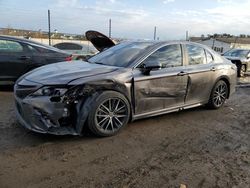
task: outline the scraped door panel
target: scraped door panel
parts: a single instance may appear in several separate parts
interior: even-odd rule
[[[172,70],[165,69],[157,71],[152,71],[150,75],[148,76],[143,75],[140,71],[135,71],[134,76],[134,81],[135,103],[135,111],[136,115],[171,108],[180,106],[184,104],[184,100],[186,93],[188,76],[186,75],[182,76],[178,76],[178,73],[182,70],[178,69]]]
[[[215,76],[216,72],[210,70],[214,67],[216,66],[211,66],[211,64],[206,64],[204,65],[199,65],[188,68],[187,67],[187,71],[189,76],[189,82],[187,95],[186,100],[186,104],[193,105],[191,104],[196,104],[196,103],[208,101],[216,77]]]
[[[217,79],[216,75],[218,71],[218,64],[214,62],[214,58],[211,54],[211,53],[199,46],[192,44],[188,44],[186,45],[188,60],[188,66],[186,67],[186,71],[189,75],[188,88],[187,96],[185,101],[187,105],[191,105],[199,103],[205,103],[209,101],[210,95],[212,89],[216,79]]]

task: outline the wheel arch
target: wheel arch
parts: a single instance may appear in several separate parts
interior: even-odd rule
[[[91,106],[92,106],[99,95],[104,92],[109,91],[113,91],[119,93],[124,96],[127,100],[130,108],[129,121],[131,121],[133,112],[130,89],[129,86],[127,86],[123,84],[115,82],[111,80],[101,80],[103,81],[98,81],[85,84],[80,86],[84,89],[88,90],[88,94],[87,92],[83,97],[82,95],[82,99],[77,106],[76,105],[78,116],[77,115],[76,125],[76,129],[79,134],[82,134],[84,130]],[[84,97],[88,96],[87,97],[87,98]]]

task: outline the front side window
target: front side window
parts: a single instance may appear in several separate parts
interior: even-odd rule
[[[194,45],[186,45],[188,56],[189,65],[195,65],[202,64],[206,64],[207,60],[206,62],[206,57],[204,49],[198,46]]]
[[[168,45],[159,49],[149,56],[144,62],[144,64],[146,64],[150,62],[158,62],[160,65],[161,63],[162,68],[166,68],[173,67],[182,66],[182,61],[183,63],[182,57],[182,53],[181,46],[178,44],[174,44],[172,45]]]
[[[5,40],[0,40],[0,52],[5,52],[3,53],[10,52],[23,52],[23,48],[21,44],[17,42]]]

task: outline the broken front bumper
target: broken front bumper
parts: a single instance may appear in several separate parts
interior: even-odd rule
[[[60,124],[56,123],[55,124],[56,120],[54,119],[59,118],[56,116],[52,116],[56,114],[61,114],[65,113],[63,107],[61,108],[56,109],[55,111],[50,113],[44,112],[35,106],[33,106],[30,102],[27,102],[27,100],[22,101],[22,100],[16,98],[15,103],[15,109],[17,118],[20,124],[26,128],[35,132],[42,133],[46,133],[58,135],[78,135],[72,125],[61,126]],[[62,120],[63,122],[63,118],[62,116],[57,120]]]
[[[60,102],[51,102],[49,97],[45,96],[33,97],[28,94],[33,92],[36,88],[31,89],[25,88],[18,88],[15,85],[15,109],[17,118],[21,125],[30,130],[40,133],[46,133],[58,135],[80,135],[76,131],[74,126],[75,122],[70,117],[70,111],[69,107],[65,104]]]

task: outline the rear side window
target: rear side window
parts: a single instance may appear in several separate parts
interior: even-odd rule
[[[195,65],[202,64],[206,64],[207,60],[206,59],[206,55],[204,49],[198,46],[194,45],[188,45],[190,44],[186,45],[188,55],[189,65]]]
[[[0,40],[0,52],[23,52],[23,47],[20,43],[12,41],[4,40]]]
[[[32,52],[37,52],[37,49],[30,45],[27,45],[28,49]]]
[[[36,47],[37,50],[42,53],[57,53],[55,51],[44,48],[40,47]]]

